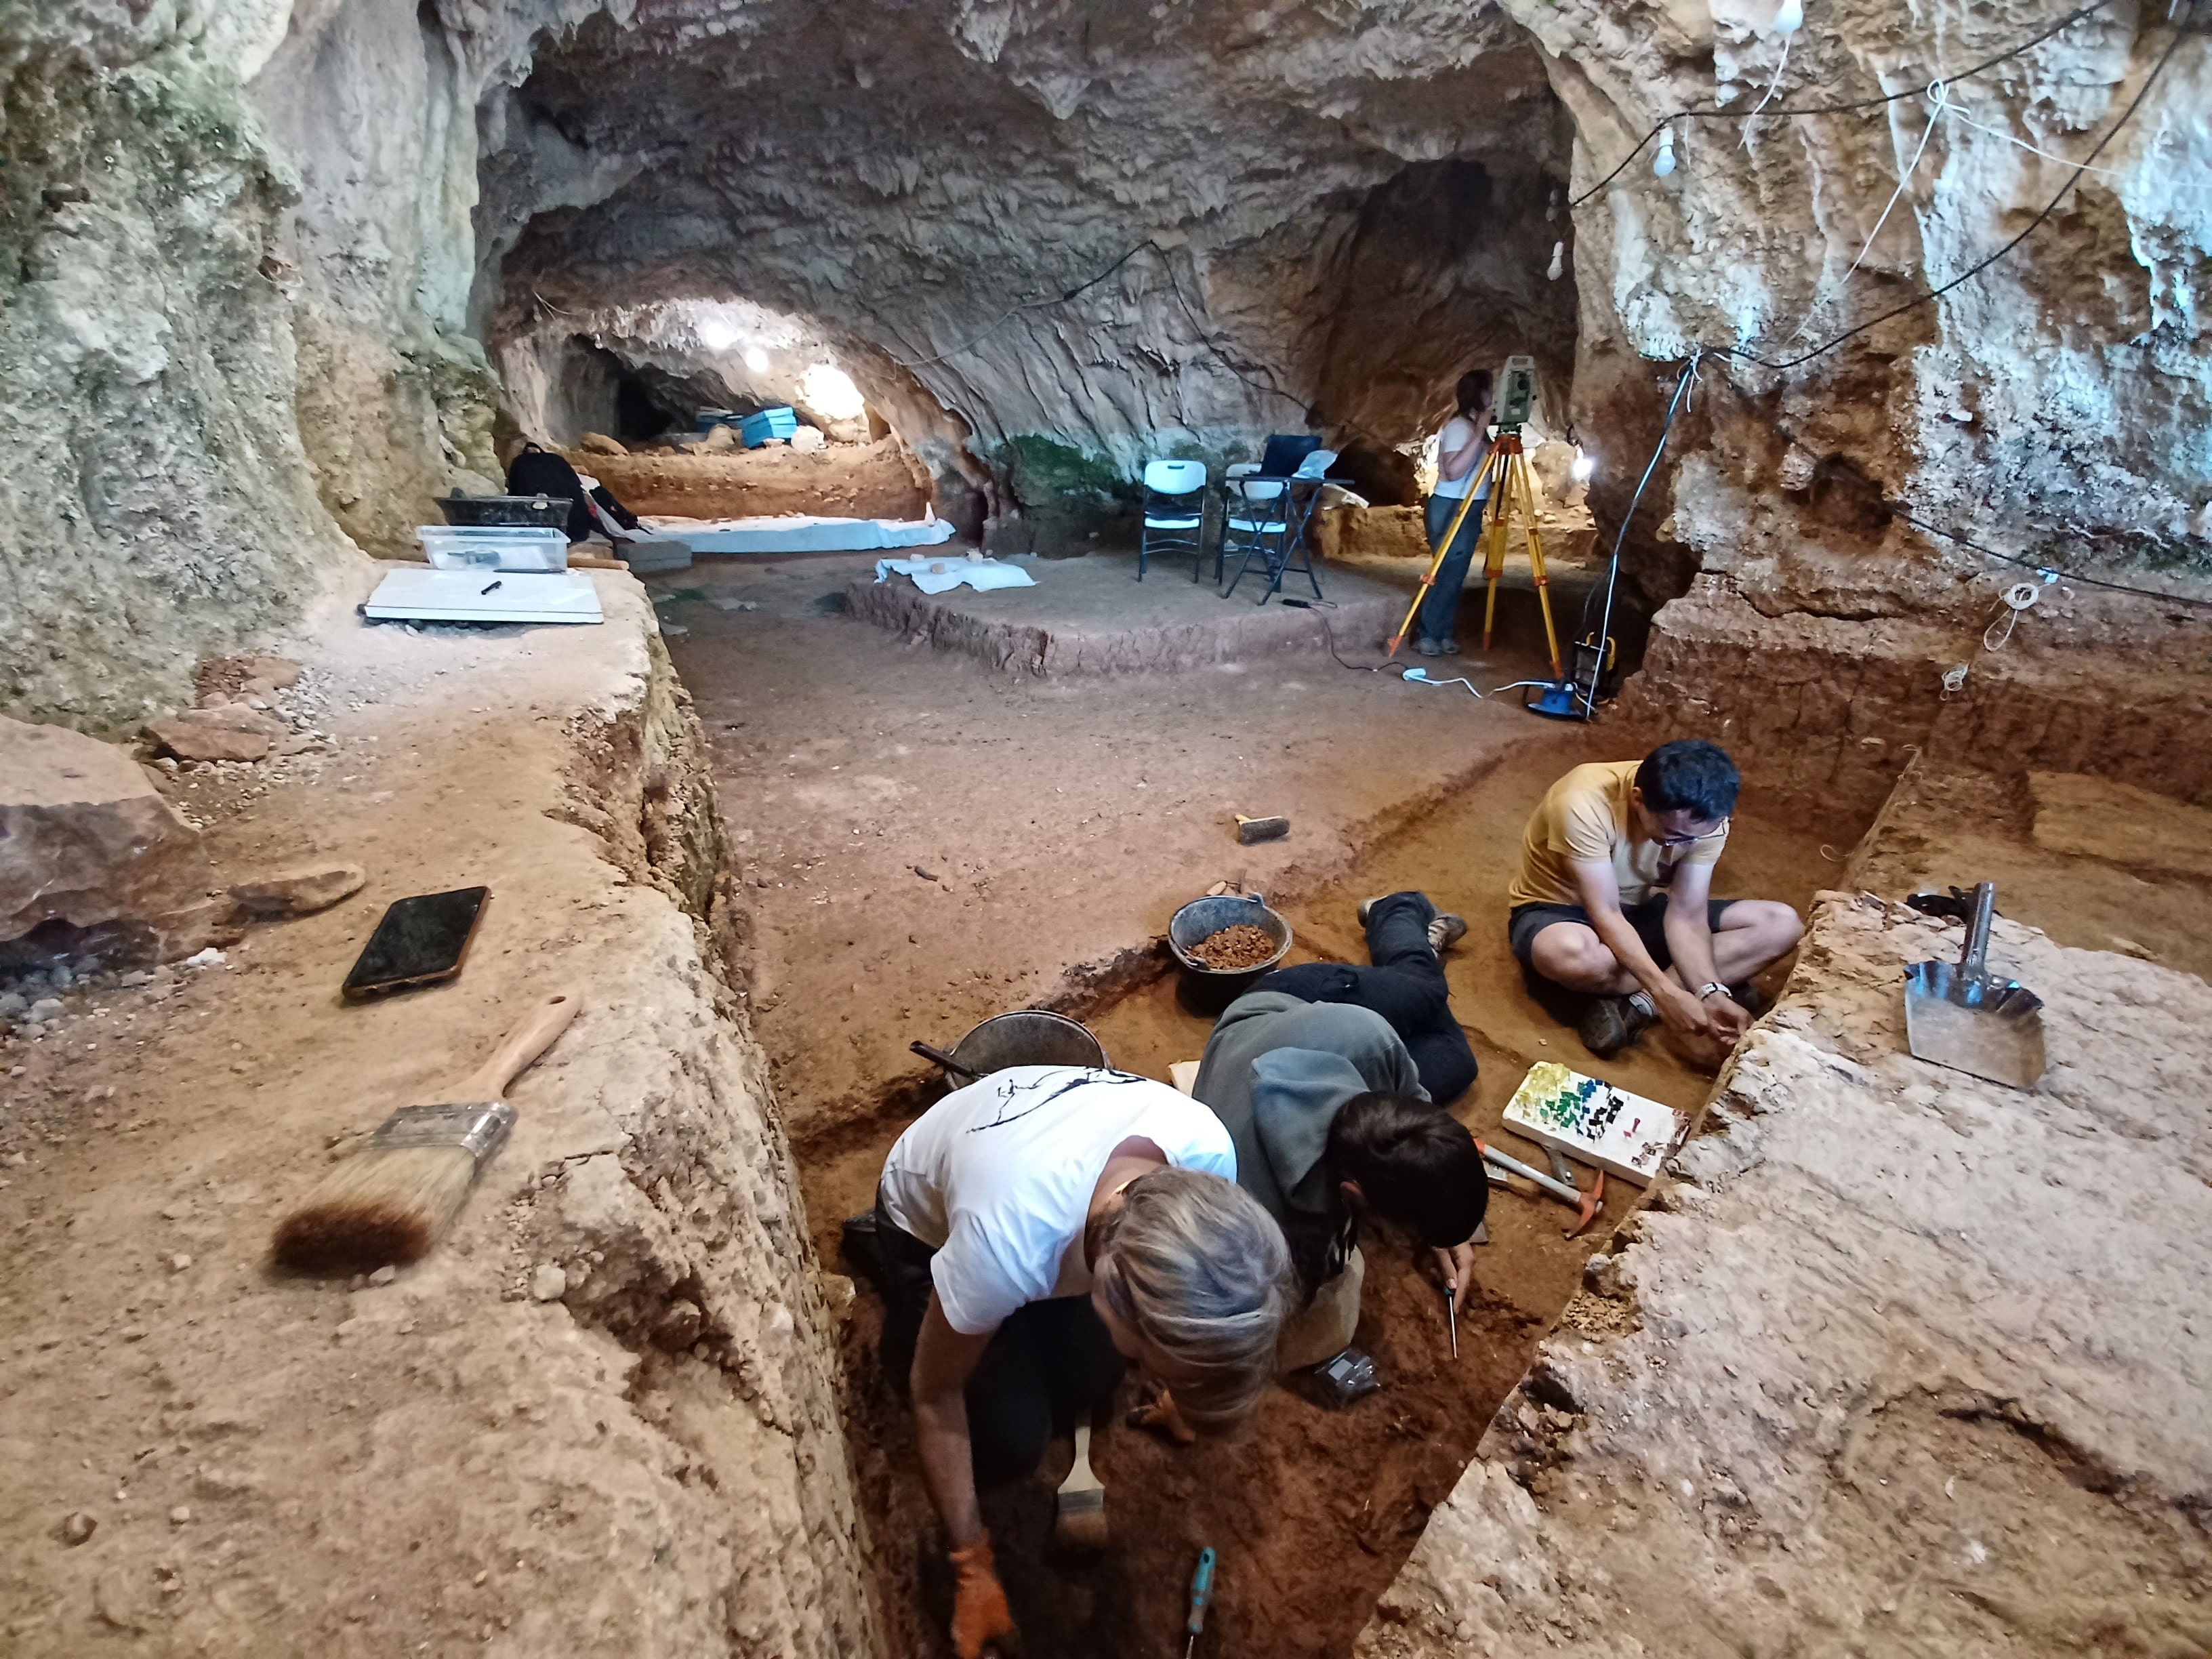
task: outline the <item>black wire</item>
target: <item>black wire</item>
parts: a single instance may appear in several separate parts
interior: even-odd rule
[[[1398,667],[1394,660],[1388,659],[1375,665],[1363,665],[1346,661],[1338,652],[1334,643],[1327,617],[1321,617],[1326,647],[1330,653],[1340,667],[1355,672],[1381,672]]]
[[[1902,303],[1838,335],[1800,356],[1777,361],[1769,361],[1739,347],[1707,348],[1776,372],[1796,368],[1888,320],[1941,298],[2002,259],[2045,224],[2114,137],[2128,125],[2184,40],[2186,33],[2179,28],[2154,65],[2136,95],[2057,192],[2021,232],[1948,283]]]
[[[1019,303],[1007,310],[1000,319],[966,341],[934,356],[910,361],[892,357],[892,362],[908,370],[929,366],[964,353],[993,335],[1016,317],[1028,311],[1046,308],[1072,301],[1114,274],[1146,247],[1158,247],[1152,237],[1147,236],[1131,246],[1115,260],[1092,276],[1058,295]]]
[[[2087,586],[2188,606],[2212,610],[2212,598],[2197,597],[2141,587],[2083,574],[2044,561],[2033,560],[1984,546],[1955,532],[1921,519],[1905,508],[1892,507],[1887,509],[1895,517],[1923,531],[1942,537],[1982,556],[2042,574],[2054,574],[2063,580]]]
[[[1923,85],[1889,94],[1853,101],[1814,106],[1772,106],[1763,109],[1730,110],[1715,107],[1682,109],[1655,124],[1621,161],[1589,189],[1569,200],[1570,210],[1588,202],[1617,178],[1654,138],[1676,120],[1720,119],[1747,120],[1758,116],[1843,114],[1877,108],[1926,93]],[[1936,77],[1948,84],[1972,78],[2035,47],[2083,19],[2109,7],[2114,0],[2091,0],[2039,34],[1956,75]]]

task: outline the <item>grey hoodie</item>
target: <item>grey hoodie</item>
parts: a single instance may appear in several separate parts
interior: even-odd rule
[[[1380,1014],[1348,1004],[1310,1003],[1281,993],[1258,991],[1238,999],[1223,1013],[1209,1039],[1193,1093],[1223,1121],[1236,1145],[1239,1183],[1283,1224],[1309,1291],[1324,1274],[1322,1257],[1346,1221],[1336,1175],[1324,1160],[1328,1131],[1339,1109],[1354,1095],[1372,1091],[1429,1100],[1406,1047]]]

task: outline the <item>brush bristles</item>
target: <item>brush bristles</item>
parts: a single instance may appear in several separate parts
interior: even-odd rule
[[[1073,1497],[1095,1498],[1096,1501],[1072,1510],[1064,1506],[1058,1516],[1054,1533],[1055,1540],[1064,1548],[1084,1551],[1104,1550],[1110,1541],[1110,1531],[1103,1492],[1069,1495]]]
[[[303,1272],[371,1271],[386,1265],[410,1263],[422,1256],[459,1213],[474,1181],[478,1159],[465,1147],[432,1146],[361,1151],[336,1165],[279,1224],[274,1239],[273,1257],[281,1265]]]

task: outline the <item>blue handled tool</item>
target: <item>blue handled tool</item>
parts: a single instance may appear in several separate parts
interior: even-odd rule
[[[1190,1595],[1190,1611],[1186,1623],[1187,1638],[1184,1659],[1191,1659],[1196,1640],[1202,1632],[1211,1596],[1217,1558],[1212,1547],[1205,1547],[1200,1552],[1192,1582]]]

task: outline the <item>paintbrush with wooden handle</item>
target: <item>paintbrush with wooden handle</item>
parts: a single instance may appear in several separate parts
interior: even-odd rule
[[[568,1025],[581,1005],[578,994],[568,991],[544,998],[513,1027],[485,1064],[420,1103],[397,1111],[373,1133],[366,1147],[339,1162],[280,1223],[274,1238],[273,1258],[283,1266],[307,1272],[370,1271],[385,1265],[410,1263],[422,1257],[457,1216],[482,1164],[495,1152],[514,1121],[514,1110],[501,1098],[515,1077],[544,1053]]]

